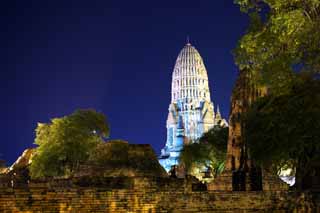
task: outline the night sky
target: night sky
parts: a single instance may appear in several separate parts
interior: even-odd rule
[[[1,54],[0,60],[1,84],[1,115],[0,158],[4,159],[10,164],[28,147],[32,147],[35,135],[34,130],[38,122],[48,122],[52,118],[67,115],[80,108],[93,108],[107,115],[111,128],[111,139],[124,139],[132,143],[150,143],[158,154],[164,145],[166,138],[166,118],[170,101],[171,77],[176,57],[185,44],[187,35],[200,53],[207,68],[212,99],[215,104],[219,104],[224,118],[228,118],[231,92],[237,73],[237,69],[233,61],[232,50],[248,25],[247,15],[240,13],[239,8],[233,4],[233,0],[208,0],[194,1],[166,0],[158,1],[146,0],[140,1],[102,0],[98,1],[90,0],[41,0],[37,1],[27,0],[9,0],[1,3],[0,36]]]

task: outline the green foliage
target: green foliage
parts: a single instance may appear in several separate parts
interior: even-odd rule
[[[88,159],[90,150],[91,150],[99,144],[103,142],[103,137],[109,137],[109,127],[106,122],[106,118],[104,115],[93,110],[77,110],[71,115],[60,118],[53,118],[50,123],[44,124],[39,122],[36,132],[35,144],[38,145],[35,156],[33,158],[30,168],[31,176],[34,178],[53,176],[70,175],[76,169],[77,169],[80,163],[85,161]]]
[[[197,164],[205,164],[206,168],[207,167],[211,165],[207,165],[209,161],[208,162],[209,156],[209,147],[207,147],[203,144],[201,144],[196,142],[194,143],[185,145],[181,153],[180,158],[181,164],[182,162],[188,172],[189,173],[193,165],[194,166],[200,166]]]
[[[291,89],[289,93],[278,96],[267,96],[261,99],[253,105],[251,109],[247,114],[245,121],[246,130],[245,137],[249,147],[252,158],[259,164],[265,167],[272,165],[277,172],[282,169],[287,167],[297,169],[297,174],[296,179],[300,179],[313,171],[315,163],[320,161],[320,81],[305,77],[300,77],[299,81],[295,81],[295,86]]]
[[[235,0],[242,11],[250,15],[251,23],[246,33],[239,41],[234,53],[236,63],[241,70],[250,70],[254,74],[256,82],[267,86],[269,95],[255,103],[246,118],[245,133],[249,145],[251,157],[264,166],[273,165],[275,170],[288,167],[295,168],[298,181],[312,171],[312,164],[318,160],[319,150],[319,100],[319,82],[313,79],[320,71],[320,0]]]
[[[228,127],[215,126],[207,132],[203,134],[203,136],[196,142],[191,144],[185,145],[180,156],[181,163],[184,165],[189,174],[194,166],[199,168],[203,167],[212,169],[215,176],[222,172],[226,155],[228,136]]]
[[[320,39],[320,0],[236,0],[235,2],[239,5],[242,11],[248,13],[251,19],[251,24],[246,34],[240,39],[234,52],[236,64],[239,66],[240,70],[246,69],[259,71],[262,77],[262,83],[266,83],[271,88],[273,93],[284,93],[289,91],[296,77],[295,73],[302,72],[319,73],[320,69],[320,51],[319,47]]]

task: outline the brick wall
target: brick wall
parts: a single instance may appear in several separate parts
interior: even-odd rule
[[[0,184],[0,212],[111,212],[208,212],[283,212],[296,210],[299,212],[306,212],[311,209],[320,211],[320,205],[316,206],[310,195],[303,194],[299,196],[293,193],[283,192],[219,192],[207,191],[202,187],[197,186],[197,183],[187,179],[153,178],[82,178],[80,179],[44,180],[44,181],[31,182],[27,185],[20,185],[13,188],[5,185],[7,184]]]

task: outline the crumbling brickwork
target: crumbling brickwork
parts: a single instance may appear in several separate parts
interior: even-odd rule
[[[248,70],[244,70],[239,72],[238,78],[235,84],[231,98],[231,104],[229,120],[229,131],[225,171],[207,187],[211,190],[222,191],[256,191],[263,190],[268,191],[287,190],[288,186],[277,177],[271,175],[257,166],[250,158],[250,152],[245,142],[244,134],[245,128],[242,117],[248,110],[251,104],[259,98],[267,94],[267,89],[257,84],[257,79],[253,72]]]
[[[13,188],[3,183],[3,178],[0,190],[0,212],[90,212],[149,212],[153,213],[164,212],[271,212],[286,212],[295,210],[299,212],[307,212],[312,210],[320,210],[311,199],[310,195],[306,194],[298,196],[293,193],[283,192],[220,192],[206,191],[204,187],[190,179],[152,178],[123,177],[111,178],[92,178],[91,177],[76,179],[46,180],[41,181],[31,182],[27,185]]]

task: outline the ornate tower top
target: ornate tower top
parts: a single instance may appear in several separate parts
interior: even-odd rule
[[[185,41],[187,41],[186,45],[191,45],[190,42],[189,36],[187,36],[187,40]]]
[[[176,61],[172,77],[172,103],[184,100],[187,98],[192,99],[198,101],[206,101],[210,102],[210,95],[209,91],[207,71],[204,64],[203,60],[196,48],[188,42],[180,52],[176,60]]]

